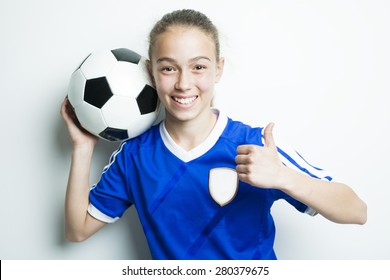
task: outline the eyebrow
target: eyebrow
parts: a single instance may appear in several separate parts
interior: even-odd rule
[[[158,58],[156,62],[158,63],[166,61],[168,62],[175,63],[176,61],[175,59],[168,57],[160,57],[162,58]],[[203,59],[205,59],[211,62],[211,59],[209,57],[203,56],[198,56],[193,58],[192,58],[188,61],[193,62]]]

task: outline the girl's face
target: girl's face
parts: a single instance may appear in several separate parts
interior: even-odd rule
[[[149,66],[159,97],[166,109],[166,120],[170,121],[174,120],[183,122],[193,120],[200,116],[208,116],[212,115],[210,108],[211,101],[213,97],[215,85],[219,80],[223,70],[224,59],[217,61],[214,41],[200,29],[180,26],[174,26],[158,36],[152,49],[151,62]]]

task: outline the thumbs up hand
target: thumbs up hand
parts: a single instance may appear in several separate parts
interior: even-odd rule
[[[274,140],[272,131],[275,123],[269,123],[264,130],[264,146],[250,145],[240,145],[237,149],[237,155],[235,159],[236,163],[236,171],[237,171],[239,180],[260,188],[278,188],[280,185],[284,166],[280,160],[278,154],[277,147]]]

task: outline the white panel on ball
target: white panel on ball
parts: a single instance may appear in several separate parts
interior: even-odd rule
[[[138,106],[135,99],[127,97],[115,95],[103,106],[101,110],[104,118],[108,127],[116,128],[127,129],[129,138],[136,136],[146,131],[153,124],[156,119],[156,114],[152,114],[140,115]]]
[[[80,92],[83,92],[85,87],[86,81],[86,80],[80,69],[78,69],[72,74],[71,78],[71,82],[69,83],[68,92],[68,96],[69,100],[73,107],[80,106],[83,102],[83,95],[80,94]]]
[[[75,107],[75,111],[78,119],[83,128],[88,128],[89,132],[95,135],[97,135],[107,127],[107,126],[103,117],[101,109],[95,107],[89,104],[84,102],[82,105]]]
[[[114,56],[111,52],[106,51],[104,52],[100,52],[92,53],[85,61],[81,66],[80,68],[87,80],[88,79],[92,79],[104,76],[110,72],[110,71],[114,66],[117,62],[116,58]]]
[[[107,103],[103,106],[101,110],[104,118],[106,122],[107,126],[115,128],[127,128],[132,125],[137,124],[137,116],[139,116],[139,110],[137,104],[133,98],[122,96],[117,95],[113,95]]]
[[[145,85],[145,80],[142,72],[138,65],[127,62],[117,62],[107,75],[107,79],[109,84],[112,91],[115,95],[126,96],[135,98],[141,91]]]

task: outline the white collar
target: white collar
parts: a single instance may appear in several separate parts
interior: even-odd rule
[[[173,140],[166,129],[165,125],[165,121],[161,122],[159,129],[163,142],[170,152],[174,154],[177,157],[184,162],[188,162],[197,158],[208,152],[215,144],[218,140],[225,128],[229,119],[216,108],[212,108],[213,112],[218,115],[217,121],[213,129],[207,138],[200,144],[194,148],[189,151],[185,150],[177,144]]]

